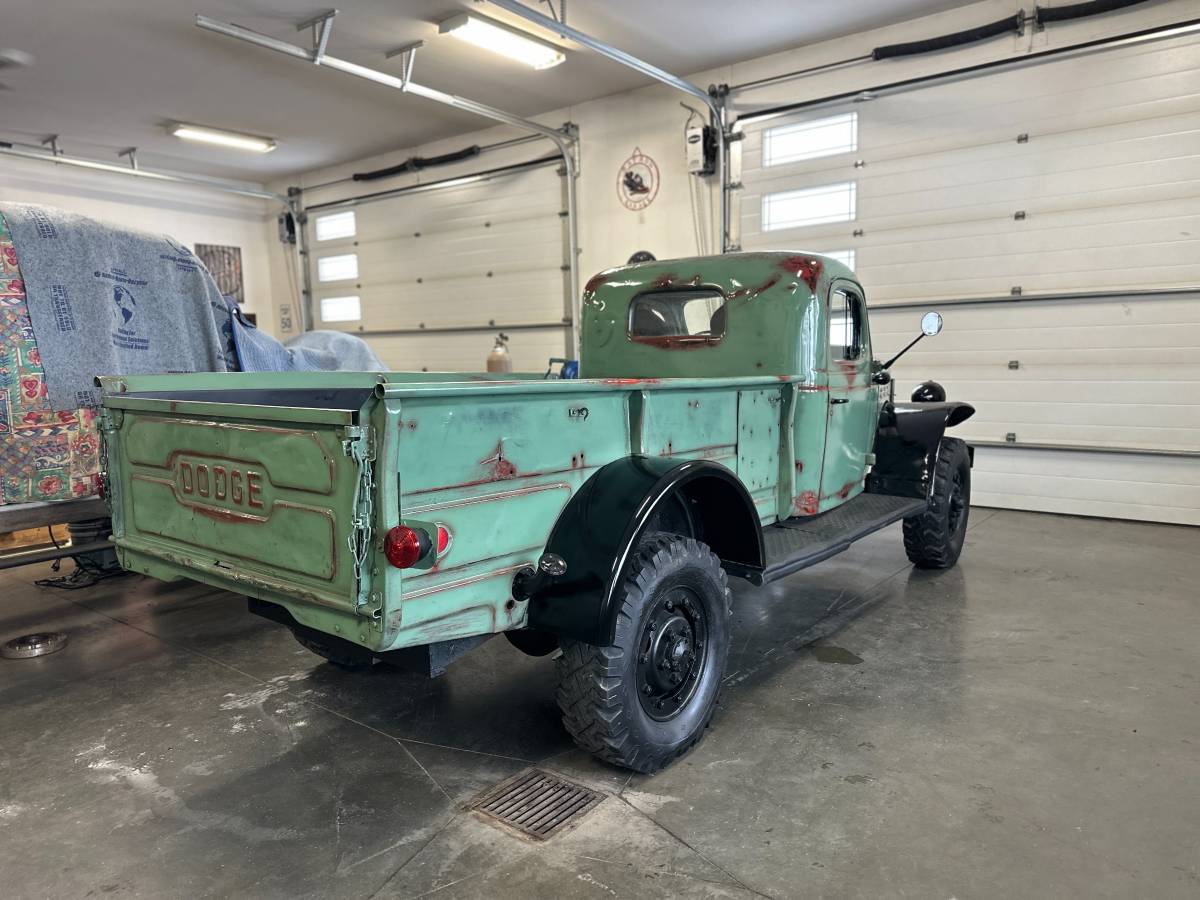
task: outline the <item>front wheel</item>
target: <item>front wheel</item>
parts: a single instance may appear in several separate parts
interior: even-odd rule
[[[908,558],[917,568],[949,569],[956,563],[963,548],[969,515],[971,474],[969,453],[966,444],[960,439],[947,438],[942,441],[934,468],[932,496],[928,507],[922,514],[903,520],[904,545]]]
[[[729,583],[717,557],[702,543],[679,535],[656,533],[642,539],[619,593],[616,629],[612,644],[602,647],[564,639],[562,656],[558,659],[559,687],[557,696],[565,726],[580,747],[611,763],[645,773],[654,773],[691,749],[701,739],[714,711],[727,660],[731,615]]]

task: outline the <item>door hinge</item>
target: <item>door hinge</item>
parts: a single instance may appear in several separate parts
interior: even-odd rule
[[[358,471],[352,507],[352,529],[347,541],[353,560],[356,587],[355,612],[360,613],[368,606],[370,598],[370,582],[366,566],[372,541],[373,503],[374,490],[373,469],[375,458],[373,434],[367,426],[347,426],[342,444],[343,453],[357,463]]]

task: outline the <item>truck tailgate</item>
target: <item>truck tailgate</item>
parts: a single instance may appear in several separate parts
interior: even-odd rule
[[[354,609],[358,592],[354,550],[356,490],[363,472],[350,447],[364,430],[357,427],[357,409],[302,408],[186,400],[134,395],[106,397],[108,465],[117,546],[127,566],[163,577],[152,563],[161,559],[189,577],[267,599],[296,599],[344,609]],[[357,397],[365,403],[369,391]]]

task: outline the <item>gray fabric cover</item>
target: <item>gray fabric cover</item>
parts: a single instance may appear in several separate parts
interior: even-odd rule
[[[49,399],[56,411],[98,405],[100,395],[93,382],[95,375],[211,371],[225,371],[234,367],[221,333],[230,327],[226,304],[210,274],[188,248],[164,235],[133,232],[50,207],[3,202],[0,211],[8,222],[24,282],[30,318],[45,372]]]

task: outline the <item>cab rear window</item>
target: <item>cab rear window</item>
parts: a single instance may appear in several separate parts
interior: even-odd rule
[[[717,343],[726,331],[725,297],[718,291],[711,289],[647,292],[634,297],[629,308],[628,334],[631,341],[644,343],[693,344]]]

